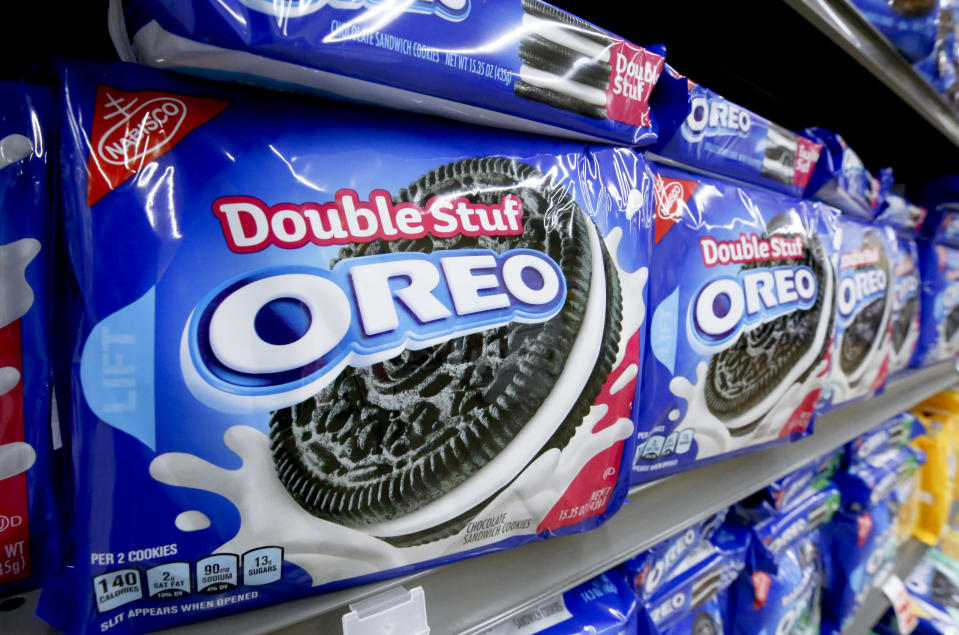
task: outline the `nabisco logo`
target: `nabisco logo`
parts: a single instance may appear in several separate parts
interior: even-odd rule
[[[98,141],[96,151],[101,161],[114,165],[133,166],[149,154],[157,151],[172,140],[187,117],[187,108],[183,101],[171,96],[157,97],[138,104],[138,98],[125,105],[122,97],[118,98],[107,91],[107,108],[112,110],[103,116],[105,120],[119,119]]]
[[[129,92],[99,85],[91,125],[88,192],[88,204],[92,204],[136,174],[142,167],[158,158],[175,146],[189,133],[221,112],[228,105],[225,101],[153,91]]]
[[[657,186],[656,190],[657,202],[657,215],[663,219],[676,220],[680,218],[682,213],[686,208],[684,197],[684,190],[681,184],[677,181],[666,182],[661,179],[657,179]]]

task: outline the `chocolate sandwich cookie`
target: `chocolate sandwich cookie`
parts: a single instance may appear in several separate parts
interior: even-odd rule
[[[846,328],[843,334],[839,352],[839,367],[845,375],[852,376],[868,357],[877,338],[881,337],[889,287],[888,278],[885,292],[868,304],[858,312]],[[863,239],[862,249],[876,249],[879,254],[879,265],[865,265],[860,268],[866,269],[878,266],[884,271],[888,271],[888,257],[885,247],[875,232],[868,232]]]
[[[930,585],[932,599],[941,605],[956,609],[959,609],[959,588],[946,576],[940,570],[935,570],[932,577]]]
[[[807,531],[811,531],[823,524],[831,517],[833,512],[831,499],[825,497],[817,506],[809,510],[807,514]]]
[[[567,289],[565,304],[556,315],[544,323],[514,323],[455,338],[421,350],[404,350],[392,359],[363,368],[348,367],[330,384],[305,402],[274,412],[270,426],[274,461],[279,478],[298,503],[315,516],[359,529],[403,517],[449,494],[499,455],[548,403],[586,321],[588,309],[599,318],[589,322],[604,331],[590,366],[567,369],[582,377],[582,392],[571,408],[555,414],[540,431],[542,447],[527,450],[532,458],[551,448],[564,448],[588,412],[611,369],[617,351],[622,311],[618,273],[593,225],[568,193],[535,168],[506,158],[485,157],[451,163],[433,170],[399,193],[396,200],[424,206],[435,197],[465,198],[472,203],[494,205],[510,194],[522,201],[523,234],[512,236],[463,236],[373,241],[344,247],[336,260],[398,252],[429,253],[442,250],[487,249],[499,253],[518,248],[536,250],[550,256],[564,273]],[[526,467],[527,461],[501,476],[502,486],[454,517],[429,520],[429,526],[401,535],[379,535],[396,546],[418,544],[452,535],[465,526],[488,501]]]
[[[908,17],[919,17],[927,14],[934,9],[937,3],[936,0],[890,0],[889,4],[898,14]]]
[[[769,178],[788,185],[792,185],[794,180],[795,163],[798,146],[798,136],[790,131],[775,124],[770,123],[765,142],[764,157],[760,172],[762,176]]]
[[[518,56],[523,63],[513,88],[516,96],[597,119],[607,118],[606,94],[612,70],[609,60],[609,48],[615,43],[615,39],[592,25],[538,0],[521,0],[526,17],[523,22],[527,30],[520,43]]]
[[[911,326],[919,310],[919,301],[918,297],[912,297],[907,300],[905,305],[900,308],[893,323],[892,330],[893,347],[896,354],[900,351],[905,341]]]
[[[717,624],[713,617],[707,612],[701,612],[696,614],[693,620],[693,625],[691,631],[691,635],[719,635],[720,632]]]
[[[731,346],[712,357],[709,364],[705,385],[706,404],[712,414],[722,421],[729,422],[757,405],[778,387],[804,358],[808,359],[801,374],[795,381],[804,381],[812,369],[826,354],[829,338],[825,337],[818,345],[819,349],[810,360],[807,355],[811,348],[817,345],[815,336],[821,319],[828,320],[827,334],[832,331],[831,297],[827,303],[826,279],[831,275],[828,255],[817,236],[806,238],[806,247],[802,260],[775,260],[762,264],[767,267],[807,265],[818,280],[817,300],[809,309],[792,311],[744,333]],[[786,233],[791,227],[789,214],[780,214],[770,220],[763,238]],[[752,432],[766,413],[752,421],[730,428],[730,434],[737,437]],[[744,270],[759,267],[754,262],[741,265]],[[830,307],[824,316],[824,307]]]
[[[953,338],[959,328],[959,304],[958,306],[953,307],[947,315],[945,323],[945,337],[947,342]]]
[[[707,570],[693,582],[690,600],[690,610],[696,610],[719,592],[722,578],[722,571],[718,568],[714,567]]]

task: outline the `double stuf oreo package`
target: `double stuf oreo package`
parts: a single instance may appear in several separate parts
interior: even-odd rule
[[[650,328],[640,395],[635,410],[638,439],[633,465],[633,482],[649,480],[770,443],[807,435],[828,370],[827,355],[833,328],[836,287],[833,264],[836,235],[836,212],[822,205],[654,164],[655,215],[653,244],[650,253]]]
[[[836,263],[837,281],[835,312],[835,335],[828,386],[823,396],[822,408],[830,408],[849,401],[876,394],[881,391],[889,374],[893,339],[894,313],[896,290],[894,277],[898,246],[894,230],[887,226],[868,223],[843,215],[840,220],[841,244]],[[904,306],[895,315],[907,318],[908,307]]]
[[[638,46],[541,0],[421,0],[384,3],[380,0],[131,0],[112,3],[111,31],[122,59],[201,76],[316,93],[324,96],[552,136],[644,146],[656,141],[657,123],[648,101],[664,65],[665,48],[660,45]]]
[[[67,242],[81,313],[73,344],[72,405],[79,515],[75,571],[56,590],[73,595],[75,622],[52,599],[40,613],[62,628],[142,632],[395,575],[542,538],[594,528],[617,510],[625,495],[635,434],[630,416],[642,351],[653,180],[643,159],[630,149],[600,148],[280,95],[228,91],[132,66],[67,65],[63,72],[69,107],[63,122]]]

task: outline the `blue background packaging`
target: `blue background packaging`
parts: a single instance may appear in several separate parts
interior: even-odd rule
[[[50,89],[6,82],[0,83],[0,482],[0,596],[33,587],[58,570],[60,551],[58,468],[59,429],[53,430],[50,415],[50,365],[47,343],[50,331],[51,263],[54,250],[51,220],[54,189],[51,167],[55,104]]]
[[[316,92],[362,102],[534,132],[639,145],[655,142],[657,126],[648,106],[649,96],[663,67],[665,50],[660,45],[645,50],[538,0],[491,2],[483,0],[418,0],[388,13],[379,4],[361,1],[304,3],[279,5],[267,0],[139,0],[127,3],[126,21],[139,62],[205,76]],[[528,98],[546,88],[560,92],[566,103],[561,107]],[[532,83],[539,87],[522,93]]]

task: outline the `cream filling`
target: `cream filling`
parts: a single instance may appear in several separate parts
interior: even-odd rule
[[[519,76],[522,81],[533,86],[554,91],[566,95],[593,105],[606,107],[606,94],[603,90],[582,84],[562,76],[547,72],[524,64],[520,67]]]
[[[525,13],[521,21],[524,31],[538,35],[556,44],[573,50],[593,59],[608,63],[610,59],[610,45],[601,44],[576,34],[577,27],[559,22],[535,17]]]
[[[402,517],[357,528],[364,533],[380,537],[386,537],[406,535],[434,527],[459,516],[486,500],[504,487],[524,469],[554,434],[558,426],[577,403],[594,368],[602,347],[606,313],[606,280],[600,240],[591,220],[586,218],[591,254],[591,267],[590,292],[583,321],[564,368],[548,397],[515,438],[492,460],[461,484],[421,508]]]
[[[826,339],[829,335],[827,327],[829,323],[829,319],[819,319],[813,343],[807,351],[793,367],[783,380],[779,382],[776,390],[770,393],[759,403],[740,415],[732,419],[720,419],[729,429],[736,429],[748,425],[764,416],[779,402],[783,395],[813,363],[815,359],[819,354]],[[820,314],[821,318],[828,316],[833,312],[833,293],[834,279],[831,273],[825,276],[826,283],[823,291],[825,300]]]

